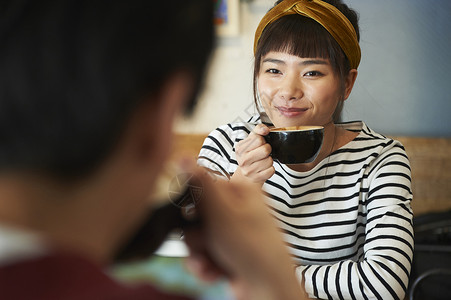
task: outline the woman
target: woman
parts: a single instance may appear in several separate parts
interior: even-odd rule
[[[363,122],[339,123],[341,110],[354,85],[360,60],[359,33],[356,13],[339,0],[280,1],[263,17],[256,32],[254,46],[255,63],[254,72],[254,92],[256,105],[261,104],[263,111],[245,123],[227,124],[216,129],[206,138],[197,163],[232,181],[250,181],[261,184],[272,212],[285,234],[285,240],[293,256],[298,277],[311,297],[330,299],[403,299],[408,283],[413,251],[411,173],[408,159],[402,144],[373,131]],[[263,140],[271,126],[282,127],[298,125],[320,125],[325,127],[324,141],[318,157],[310,164],[284,165],[270,158],[271,147]]]

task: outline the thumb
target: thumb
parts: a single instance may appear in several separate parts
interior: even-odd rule
[[[269,129],[266,125],[262,124],[258,124],[254,129],[253,132],[259,135],[260,135],[264,136],[268,134],[270,130]]]

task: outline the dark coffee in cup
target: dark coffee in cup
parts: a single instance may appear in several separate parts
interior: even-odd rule
[[[271,145],[272,149],[271,155],[274,160],[278,160],[280,163],[287,164],[293,164],[308,163],[314,161],[320,151],[323,141],[324,131],[324,127],[320,126],[296,126],[294,127],[282,127],[270,129],[270,133],[264,137],[267,143]]]

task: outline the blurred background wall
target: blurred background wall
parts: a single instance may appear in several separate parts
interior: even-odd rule
[[[388,135],[443,137],[451,137],[451,0],[343,0],[347,4],[358,11],[360,16],[362,59],[356,84],[350,98],[346,101],[343,116],[344,121],[355,120],[362,120],[375,130]],[[246,120],[254,112],[252,90],[252,77],[253,61],[252,48],[254,32],[260,19],[273,4],[272,0],[250,0],[239,3],[239,32],[231,36],[219,37],[212,59],[204,91],[200,97],[197,109],[193,116],[179,121],[176,128],[177,132],[198,133],[208,133],[219,125],[242,119]]]

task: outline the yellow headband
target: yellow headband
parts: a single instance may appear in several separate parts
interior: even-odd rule
[[[284,16],[294,14],[298,14],[312,19],[319,23],[328,31],[341,47],[349,61],[351,69],[357,69],[361,58],[361,52],[356,33],[354,28],[348,19],[334,6],[319,0],[284,0],[269,11],[262,19],[255,33],[254,46],[254,55],[256,51],[258,42],[264,29],[271,23]]]

